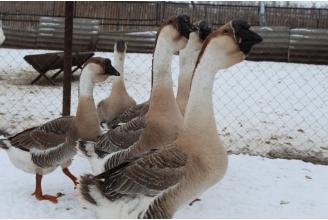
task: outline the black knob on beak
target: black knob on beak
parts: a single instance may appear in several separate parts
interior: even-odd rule
[[[232,23],[232,27],[234,30],[235,37],[240,49],[243,53],[248,54],[253,46],[258,43],[262,42],[262,37],[253,31],[249,30],[250,26],[246,21],[240,20],[233,20]]]
[[[198,27],[199,35],[200,39],[205,40],[206,38],[212,31],[211,27],[210,27],[208,22],[203,20],[204,21],[199,22]]]
[[[120,76],[120,74],[112,65],[110,60],[109,59],[105,59],[105,73],[109,75]]]
[[[193,25],[190,22],[190,17],[186,15],[178,15],[176,19],[177,19],[177,28],[180,34],[188,39],[189,39],[189,34],[192,32],[197,30],[197,28]]]

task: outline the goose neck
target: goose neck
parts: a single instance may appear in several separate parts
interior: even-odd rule
[[[192,81],[189,99],[187,104],[186,109],[184,120],[184,129],[191,131],[194,133],[202,134],[206,131],[207,133],[211,131],[217,133],[215,120],[213,108],[212,96],[212,92],[214,84],[215,74],[218,70],[218,68],[214,68],[210,62],[201,62],[198,66],[194,74]]]
[[[94,84],[93,81],[92,77],[93,73],[92,70],[89,69],[88,66],[83,69],[83,70],[80,77],[79,90],[79,96],[83,96],[92,97],[93,95]]]
[[[159,38],[157,42],[153,57],[153,86],[154,88],[160,84],[170,84],[172,83],[171,70],[171,64],[173,56],[173,51],[172,46],[171,46],[169,41],[166,40],[161,38],[161,36],[159,36]]]
[[[125,79],[124,78],[124,67],[125,55],[124,53],[120,53],[116,51],[114,53],[114,60],[113,65],[120,74],[119,78]]]

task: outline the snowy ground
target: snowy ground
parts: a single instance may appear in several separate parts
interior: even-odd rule
[[[255,156],[233,155],[229,159],[229,168],[224,179],[200,197],[201,201],[195,203],[191,206],[185,206],[176,213],[176,218],[328,218],[328,179],[327,174],[328,166],[316,165],[295,160],[269,159]],[[45,201],[40,202],[30,195],[34,189],[34,176],[23,172],[15,168],[10,162],[4,151],[0,151],[0,162],[1,171],[0,180],[1,184],[0,191],[0,218],[95,218],[93,211],[85,208],[80,204],[76,196],[71,182],[59,169],[43,178],[43,191],[49,194],[64,193],[65,195],[59,199],[59,203],[55,204]],[[76,156],[71,169],[77,176],[89,171],[88,162]]]
[[[297,158],[327,164],[328,160],[328,66],[267,62],[257,62],[245,61],[221,73],[217,74],[213,97],[218,130],[229,152],[285,158]],[[0,48],[0,130],[13,134],[31,126],[36,125],[60,116],[62,95],[61,78],[58,78],[58,86],[50,86],[46,81],[42,81],[36,85],[28,85],[37,74],[23,59],[25,54],[44,53],[48,51],[26,50],[17,50]],[[136,54],[128,53],[126,58],[125,75],[126,82],[129,93],[139,102],[147,100],[149,96],[150,84],[151,54]],[[97,103],[109,94],[111,86],[111,78],[99,85],[95,88],[95,99]],[[72,114],[75,114],[77,99],[78,72],[72,87]],[[174,56],[172,67],[172,71],[176,89],[178,74],[178,56]],[[112,53],[99,53],[95,55],[112,58]]]

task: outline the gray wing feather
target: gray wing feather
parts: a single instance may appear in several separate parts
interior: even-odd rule
[[[142,133],[145,126],[144,117],[138,117],[125,124],[107,132],[99,137],[95,145],[95,149],[96,153],[101,156],[105,153],[110,154],[108,153],[113,153],[127,148],[137,141]]]
[[[149,106],[149,102],[145,102],[131,107],[124,112],[112,121],[107,124],[109,128],[110,127],[115,126],[119,124],[120,123],[126,123],[137,117],[142,116],[143,116],[148,112]]]
[[[174,146],[167,149],[151,151],[134,159],[126,161],[118,166],[113,168],[98,176],[97,179],[104,179],[103,184],[103,193],[110,199],[116,199],[120,195],[128,195],[132,196],[138,194],[142,194],[150,196],[156,195],[162,191],[178,183],[182,177],[184,172],[184,167],[187,160],[187,155]]]
[[[55,119],[44,124],[40,126],[27,129],[19,133],[14,136],[9,138],[9,139],[13,147],[23,148],[27,150],[36,149],[43,150],[55,147],[64,142],[71,125],[74,117],[68,116],[67,117],[63,117]]]

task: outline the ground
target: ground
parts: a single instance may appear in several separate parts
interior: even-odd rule
[[[175,218],[326,218],[328,214],[328,183],[328,166],[316,165],[296,160],[268,159],[257,156],[237,155],[230,155],[228,170],[224,179],[199,197],[201,201],[195,203],[191,206],[186,205],[176,213]],[[34,189],[34,176],[23,172],[15,168],[8,159],[5,152],[0,151],[0,160],[1,173],[0,180],[1,184],[0,211],[0,218],[95,218],[94,212],[83,207],[79,202],[74,191],[72,182],[58,169],[54,172],[44,177],[43,186],[44,192],[49,194],[64,193],[65,195],[59,199],[58,204],[53,204],[47,201],[38,201],[30,195]],[[87,173],[90,169],[86,160],[76,156],[70,170],[77,175]]]

